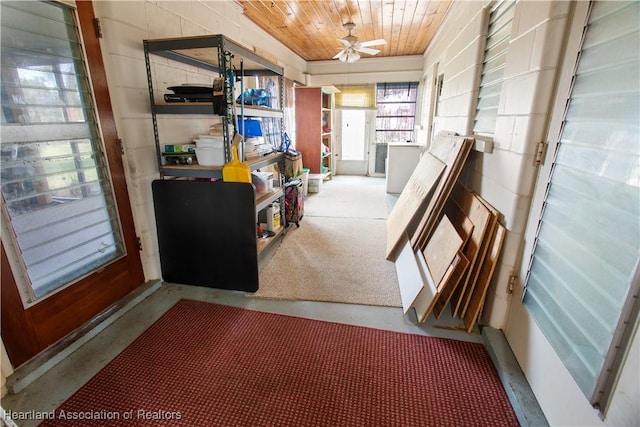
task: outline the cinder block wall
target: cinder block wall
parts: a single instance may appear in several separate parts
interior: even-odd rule
[[[524,2],[516,5],[502,92],[495,133],[493,139],[494,148],[492,153],[472,152],[462,175],[462,181],[501,212],[507,232],[504,248],[491,285],[483,313],[483,323],[501,329],[505,327],[512,295],[508,291],[509,276],[518,272],[521,259],[524,233],[538,168],[534,164],[537,143],[545,139],[550,105],[559,64],[559,49],[567,24],[568,2]],[[482,68],[489,11],[486,2],[455,2],[434,42],[430,45],[425,55],[425,81],[432,82],[443,74],[444,81],[433,129],[434,134],[442,130],[454,131],[462,135],[472,134],[479,80]],[[426,107],[425,116],[431,115],[431,108]]]
[[[507,229],[505,245],[491,285],[483,312],[483,323],[503,330],[548,420],[551,425],[598,425],[602,426],[637,425],[640,415],[638,404],[640,345],[637,332],[632,343],[631,351],[624,365],[607,417],[601,420],[520,301],[523,277],[517,277],[516,293],[510,294],[507,289],[510,274],[520,275],[527,270],[528,259],[523,259],[523,247],[532,243],[524,241],[529,215],[539,215],[529,212],[539,171],[534,161],[538,142],[546,141],[551,114],[563,114],[552,110],[569,27],[584,24],[571,19],[576,3],[561,1],[524,1],[516,2],[513,24],[495,133],[493,137],[494,149],[492,153],[472,152],[462,176],[462,181],[500,211]],[[425,81],[431,84],[440,74],[444,74],[444,83],[437,115],[434,121],[434,133],[440,130],[451,130],[463,135],[471,135],[486,26],[488,2],[463,1],[454,3],[439,32],[424,56]],[[425,105],[423,123],[431,113],[431,106]],[[433,88],[425,88],[426,98],[432,96]]]

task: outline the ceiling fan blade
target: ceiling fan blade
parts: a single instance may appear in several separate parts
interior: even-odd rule
[[[364,47],[360,47],[355,49],[359,52],[360,52],[372,55],[375,55],[381,51],[377,49],[375,49]]]
[[[347,41],[349,40],[343,39],[337,39],[344,45],[345,49],[346,47],[350,47],[351,46],[351,42]]]
[[[337,59],[342,55],[345,53],[345,49],[343,49],[335,55],[332,59]]]
[[[372,46],[385,45],[387,44],[386,40],[382,39],[375,39],[377,40],[373,40],[362,42],[360,44],[361,47],[367,47]]]

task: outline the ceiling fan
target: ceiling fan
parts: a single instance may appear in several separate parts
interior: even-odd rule
[[[344,29],[348,32],[348,35],[338,40],[344,45],[341,51],[332,58],[334,59],[338,59],[342,62],[352,63],[360,59],[360,53],[365,53],[371,55],[376,55],[381,50],[369,48],[372,46],[385,45],[386,41],[383,39],[379,39],[362,42],[358,42],[357,36],[351,34],[355,27],[355,23],[350,21],[343,24]]]

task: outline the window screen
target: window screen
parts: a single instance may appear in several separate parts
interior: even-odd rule
[[[625,348],[618,340],[629,317],[638,316],[629,310],[638,286],[636,279],[640,249],[640,100],[639,62],[640,44],[639,30],[640,2],[593,2],[558,143],[545,201],[526,289],[525,303],[536,322],[592,404],[600,405],[606,376],[617,347]]]
[[[478,97],[473,131],[477,134],[494,134],[500,98],[504,76],[504,71],[511,33],[515,1],[505,1],[498,2],[491,10],[490,14],[489,25]]]
[[[418,82],[410,82],[408,83],[378,83],[376,89],[376,102],[377,106],[376,123],[376,143],[387,143],[396,141],[401,142],[413,142],[414,127],[416,111]]]

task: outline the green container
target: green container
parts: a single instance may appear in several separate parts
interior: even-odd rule
[[[304,196],[307,196],[308,192],[308,179],[310,171],[311,170],[307,168],[303,168],[302,170],[301,179],[303,186],[303,192]]]

